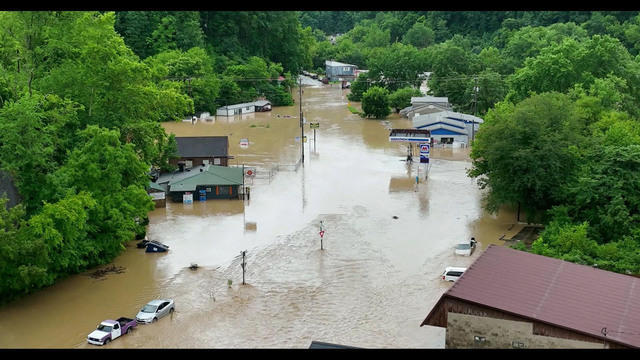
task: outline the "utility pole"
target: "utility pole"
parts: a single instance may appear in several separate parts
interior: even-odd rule
[[[246,265],[245,261],[246,249],[245,251],[241,251],[242,259],[241,268],[242,266],[243,272],[243,279],[242,284],[245,285],[245,275]]]
[[[302,102],[302,78],[300,74],[299,76],[299,87],[300,119],[301,135],[300,139],[301,147],[301,159],[302,165],[304,168],[304,125],[303,121]]]
[[[323,250],[323,237],[324,233],[323,226],[323,221],[320,221],[320,230],[319,234],[321,239],[321,250]]]
[[[477,94],[478,90],[477,83],[477,75],[474,79],[475,84],[474,87],[474,116],[477,116]],[[475,135],[475,118],[473,118],[472,121],[472,139],[471,143],[475,142],[474,141]]]

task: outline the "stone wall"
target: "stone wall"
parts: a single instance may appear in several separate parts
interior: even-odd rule
[[[456,313],[448,312],[447,317],[446,348],[497,348],[501,349],[510,348],[549,348],[553,349],[562,348],[601,348],[606,347],[600,342],[590,342],[537,335],[533,335],[533,323],[501,319]]]

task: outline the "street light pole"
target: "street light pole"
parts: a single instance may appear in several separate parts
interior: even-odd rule
[[[301,159],[302,165],[304,168],[304,125],[303,121],[302,102],[302,78],[300,74],[299,76],[299,94],[300,118],[301,136],[300,140],[301,146]]]

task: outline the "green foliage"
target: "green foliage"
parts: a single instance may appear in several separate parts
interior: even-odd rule
[[[384,87],[390,91],[394,91],[403,87],[412,86],[418,87],[422,80],[421,76],[426,70],[426,59],[421,52],[411,45],[407,45],[400,43],[394,43],[391,47],[375,49],[371,52],[367,65],[369,69],[368,77]]]
[[[377,86],[373,86],[364,93],[362,97],[362,105],[363,115],[366,117],[383,118],[389,115],[391,111],[389,106],[389,102],[388,98],[389,94],[387,90],[383,88]]]
[[[531,219],[557,204],[561,198],[560,188],[571,180],[577,164],[577,160],[572,147],[581,141],[580,134],[580,126],[573,104],[567,96],[557,93],[547,93],[534,96],[516,105],[501,102],[496,108],[489,111],[475,138],[471,154],[473,166],[469,173],[470,177],[477,177],[480,188],[488,188],[487,205],[489,210],[496,211],[502,204],[521,205]]]
[[[397,112],[402,109],[411,105],[411,97],[418,97],[423,96],[419,89],[411,88],[404,88],[397,90],[389,95],[389,105]]]
[[[361,73],[358,77],[355,82],[351,84],[350,92],[347,96],[348,100],[353,101],[362,101],[362,96],[371,86],[370,82],[366,73]]]
[[[435,32],[424,24],[417,21],[406,33],[403,37],[402,41],[407,44],[413,45],[417,48],[423,48],[433,44],[435,39]]]

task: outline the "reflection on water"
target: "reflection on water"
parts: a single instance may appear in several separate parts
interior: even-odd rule
[[[147,254],[133,243],[113,263],[126,271],[97,281],[82,273],[0,309],[0,347],[87,347],[86,336],[102,319],[134,316],[142,305],[153,298],[166,297],[175,299],[177,312],[155,324],[142,326],[110,344],[106,348],[286,347],[307,348],[312,340],[340,343],[363,347],[444,347],[444,329],[418,326],[441,295],[451,285],[440,281],[439,275],[446,266],[469,266],[481,251],[468,258],[453,255],[454,245],[473,236],[480,242],[480,251],[509,231],[516,231],[514,212],[506,210],[494,217],[481,210],[481,192],[465,172],[469,168],[468,149],[433,149],[428,176],[424,165],[406,163],[406,144],[388,142],[388,127],[410,127],[410,122],[395,115],[386,120],[364,120],[347,110],[346,91],[335,87],[304,88],[303,109],[308,122],[319,122],[315,143],[307,123],[304,130],[310,140],[304,144],[305,164],[295,171],[302,143],[294,141],[300,134],[298,98],[293,107],[275,107],[273,111],[234,117],[216,117],[214,121],[163,123],[166,130],[179,136],[228,135],[232,164],[256,166],[256,177],[250,180],[251,200],[213,200],[186,205],[172,202],[150,213],[149,237],[171,246],[169,253]],[[240,251],[247,251],[246,285],[241,285],[242,273]],[[324,222],[324,250],[320,250],[319,221]],[[249,139],[250,147],[240,148],[241,138]],[[197,270],[188,269],[195,262]]]

